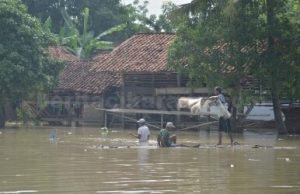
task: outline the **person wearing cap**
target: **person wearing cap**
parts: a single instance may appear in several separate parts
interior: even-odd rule
[[[170,134],[169,130],[174,130],[176,128],[172,122],[167,122],[165,128],[160,130],[160,131],[157,138],[157,143],[159,147],[171,147],[176,145],[176,141],[177,139],[176,135],[174,135],[170,136]]]
[[[150,138],[150,131],[147,125],[146,126],[146,122],[145,119],[142,118],[137,121],[137,122],[139,126],[138,128],[137,135],[133,134],[132,135],[137,138],[139,139],[139,144],[142,145],[147,145]]]

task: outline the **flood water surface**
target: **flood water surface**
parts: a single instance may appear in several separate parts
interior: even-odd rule
[[[128,130],[116,130],[105,136],[98,128],[39,128],[28,128],[26,129],[6,129],[1,131],[0,138],[0,193],[114,193],[195,193],[216,194],[255,193],[273,194],[300,193],[300,136],[277,137],[276,133],[269,131],[259,132],[247,131],[242,135],[235,135],[235,139],[240,145],[230,146],[228,138],[224,135],[223,140],[226,145],[218,147],[214,146],[217,141],[217,132],[177,132],[178,142],[190,145],[201,144],[199,148],[180,147],[176,148],[157,148],[155,142],[157,131],[152,131],[150,147],[136,147],[136,140],[130,135]]]

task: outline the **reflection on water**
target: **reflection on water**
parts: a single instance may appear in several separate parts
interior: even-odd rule
[[[101,136],[101,130],[93,128],[43,128],[39,129],[5,129],[0,134],[0,193],[147,193],[226,193],[230,194],[239,193],[300,193],[300,170],[299,166],[300,156],[300,140],[299,136],[277,137],[276,133],[268,131],[260,132],[247,131],[242,135],[236,135],[234,139],[241,144],[232,147],[228,145],[229,139],[224,138],[225,146],[214,147],[218,137],[217,133],[195,132],[183,132],[177,133],[179,143],[191,145],[201,143],[200,148],[157,148],[155,142],[157,131],[153,131],[149,147],[138,147],[135,139],[124,130],[114,131],[106,136]]]
[[[149,156],[149,149],[145,147],[140,147],[142,148],[137,148],[137,156],[138,164],[142,166],[148,162]]]

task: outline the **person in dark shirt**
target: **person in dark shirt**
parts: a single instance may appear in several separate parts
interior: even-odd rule
[[[174,130],[176,128],[172,122],[167,122],[165,128],[160,130],[160,131],[157,138],[157,142],[159,147],[171,147],[176,146],[176,142],[177,138],[176,135],[171,135],[170,137],[170,133],[169,130]]]
[[[223,117],[220,117],[219,120],[219,138],[217,146],[222,144],[222,134],[223,132],[227,132],[229,136],[231,142],[231,146],[233,143],[233,139],[232,135],[231,130],[230,120]],[[222,89],[219,87],[215,87],[215,96],[212,96],[208,98],[211,100],[220,100],[220,102],[224,105],[226,104],[226,100],[222,92]]]

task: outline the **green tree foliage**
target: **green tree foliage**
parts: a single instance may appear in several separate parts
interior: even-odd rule
[[[72,1],[64,0],[22,0],[28,7],[29,13],[39,18],[43,23],[50,17],[52,21],[51,31],[58,34],[65,22],[60,10],[63,9],[67,10],[74,23],[81,34],[83,33],[82,29],[84,29],[84,14],[82,14],[82,10],[87,7],[90,11],[89,22],[87,27],[96,34],[99,34],[104,31],[118,25],[126,23],[128,27],[121,32],[106,36],[105,40],[116,42],[121,42],[136,33],[141,32],[163,32],[161,31],[169,32],[173,31],[173,26],[171,26],[169,20],[163,15],[158,16],[153,15],[149,16],[147,15],[148,11],[147,6],[149,1],[143,1],[135,0],[133,4],[125,5],[122,4],[121,0],[70,0]]]
[[[52,61],[47,57],[48,46],[51,41],[51,34],[45,33],[39,21],[28,14],[25,6],[21,2],[20,0],[0,0],[0,25],[2,26],[0,30],[0,113],[0,127],[4,127],[4,104],[8,101],[15,103],[24,99],[36,91],[40,91],[52,86],[56,78],[61,67],[60,63]]]
[[[61,27],[64,23],[64,19],[61,15],[60,9],[66,9],[72,18],[75,18],[78,25],[83,25],[84,16],[82,14],[82,10],[87,7],[91,13],[90,17],[91,19],[88,28],[93,30],[97,34],[106,30],[116,25],[127,22],[128,14],[126,7],[121,4],[121,0],[22,0],[23,3],[28,6],[28,12],[33,15],[41,19],[43,23],[49,16],[52,20],[52,32],[59,33]],[[79,29],[83,29],[83,26],[80,26]]]
[[[257,56],[256,43],[253,39],[258,32],[257,27],[253,19],[258,16],[257,9],[259,5],[251,0],[246,3],[242,1],[220,0],[214,1],[197,1],[198,4],[192,6],[193,9],[188,9],[187,12],[192,14],[190,18],[188,13],[186,19],[179,27],[177,32],[178,36],[170,51],[170,64],[181,72],[186,74],[190,77],[192,86],[198,86],[205,82],[210,86],[220,85],[232,94],[234,107],[237,107],[241,94],[241,89],[240,84],[248,73],[253,62],[252,57]],[[178,11],[186,14],[186,8],[185,6]],[[236,116],[236,108],[233,115]],[[228,90],[231,87],[231,91]]]
[[[256,53],[255,47],[256,43],[252,41],[257,31],[257,26],[253,24],[252,19],[258,13],[253,11],[259,6],[252,2],[246,4],[239,1],[233,5],[231,0],[224,1],[220,0],[218,1],[201,1],[198,6],[193,7],[191,14],[195,12],[194,9],[198,7],[198,12],[192,17],[186,19],[179,29],[177,33],[179,35],[170,53],[171,64],[190,75],[195,84],[199,84],[204,81],[210,85],[221,85],[227,87],[238,84],[248,72],[239,67],[250,65],[251,59]],[[178,53],[180,58],[185,60],[177,61]],[[200,72],[194,72],[195,68]],[[247,9],[251,9],[251,11],[244,11]]]
[[[266,77],[267,85],[271,90],[272,99],[275,117],[277,125],[276,126],[280,133],[284,134],[288,132],[282,118],[280,111],[280,99],[288,89],[291,91],[299,89],[299,72],[300,39],[299,35],[300,29],[299,20],[296,19],[299,12],[295,12],[294,8],[295,5],[299,6],[300,2],[292,0],[289,1],[285,0],[280,0],[276,1],[266,0],[265,6],[265,10],[262,15],[266,18],[262,23],[262,33],[261,42],[267,41],[266,48],[263,52],[259,61],[261,65],[259,69],[264,75]],[[297,93],[289,92],[292,97]]]
[[[278,94],[285,90],[280,85],[284,86],[288,85],[292,88],[296,89],[299,75],[299,56],[299,24],[294,12],[292,7],[300,1],[288,1],[284,0],[272,1],[271,8],[265,3],[270,1],[257,0],[253,1],[217,0],[211,1],[193,0],[190,4],[186,4],[175,11],[175,15],[185,16],[178,25],[177,37],[169,53],[170,59],[170,64],[179,71],[188,75],[191,79],[193,85],[198,86],[204,82],[211,86],[216,85],[220,85],[226,88],[233,88],[231,92],[237,104],[241,101],[239,96],[245,91],[240,89],[240,84],[247,75],[251,75],[265,82],[265,87]],[[279,74],[286,75],[287,71],[294,71],[292,79],[287,76],[280,76]],[[273,11],[272,19],[270,22],[270,10]],[[246,93],[250,96],[255,93]]]
[[[261,71],[268,78],[267,81],[268,86],[277,85],[276,86],[280,95],[292,99],[300,98],[299,92],[300,76],[300,37],[300,2],[297,0],[288,0],[286,1],[267,1],[266,8],[267,11],[265,15],[266,20],[263,26],[266,30],[261,39],[267,39],[268,47],[261,57]]]
[[[62,9],[61,12],[65,22],[65,24],[62,28],[59,35],[59,43],[65,46],[80,59],[87,59],[91,57],[97,50],[102,49],[111,49],[113,45],[112,42],[100,40],[105,36],[118,32],[122,30],[126,27],[126,24],[117,25],[103,32],[96,36],[93,31],[89,31],[88,28],[89,17],[90,13],[88,8],[85,8],[83,12],[84,19],[83,22],[83,28],[82,33],[76,26],[73,20],[69,15],[65,9]]]

